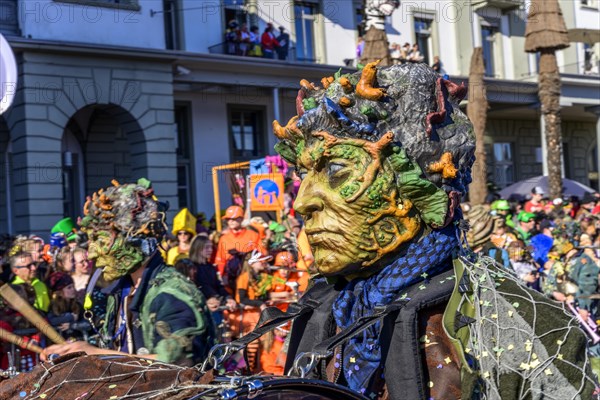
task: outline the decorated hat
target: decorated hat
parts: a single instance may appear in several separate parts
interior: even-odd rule
[[[518,221],[525,222],[529,222],[533,219],[535,219],[536,215],[533,213],[528,212],[524,211],[521,211],[517,216]]]
[[[294,258],[293,256],[290,252],[286,251],[282,251],[284,252],[280,252],[276,255],[274,265],[277,266],[289,267],[290,265],[294,263]]]
[[[173,226],[172,233],[175,237],[181,231],[185,231],[189,233],[193,236],[197,235],[196,234],[196,226],[197,218],[186,208],[184,208],[178,212],[173,221]]]
[[[508,201],[503,199],[501,199],[494,201],[491,205],[491,210],[499,210],[506,211],[510,210],[510,205]]]
[[[61,233],[65,235],[67,241],[72,241],[77,239],[76,231],[77,231],[75,223],[69,216],[59,221],[53,226],[51,230],[51,234],[57,233]]]
[[[59,291],[68,286],[74,283],[73,280],[69,274],[62,272],[53,272],[50,276],[48,281],[50,290],[53,292]]]
[[[287,231],[287,229],[285,226],[274,221],[272,221],[269,225],[269,230],[270,230],[276,233],[282,233]]]
[[[532,189],[531,193],[534,194],[541,195],[545,195],[546,193],[542,187],[540,186],[536,186]]]
[[[231,205],[233,206],[228,207],[222,217],[223,220],[242,218],[244,217],[244,211],[242,207],[235,205]]]
[[[56,232],[51,234],[50,239],[50,246],[52,247],[59,248],[59,249],[64,247],[67,246],[67,242],[64,233],[60,232]]]
[[[273,257],[269,255],[265,255],[263,254],[258,250],[253,250],[248,259],[248,264],[251,265],[257,262],[266,261],[272,260]]]

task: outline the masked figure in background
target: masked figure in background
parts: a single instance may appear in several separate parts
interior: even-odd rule
[[[98,348],[83,342],[77,342],[47,347],[41,358],[45,358],[50,354],[63,354],[80,351],[90,354],[136,354],[161,361],[186,365],[192,365],[203,360],[214,341],[214,327],[203,296],[193,284],[173,268],[167,267],[157,248],[167,230],[164,222],[166,209],[155,197],[149,181],[141,179],[135,184],[120,185],[113,181],[114,186],[97,192],[84,205],[84,216],[80,222],[81,228],[89,237],[89,259],[95,262],[96,267],[102,269],[105,280],[113,284],[105,289],[109,294],[106,316],[101,332],[107,348]]]
[[[490,257],[477,256],[464,244],[465,228],[458,201],[467,192],[474,155],[472,124],[458,107],[467,89],[441,78],[425,64],[408,64],[379,69],[371,62],[359,73],[322,78],[322,88],[303,79],[296,102],[297,114],[284,126],[274,121],[274,132],[280,140],[275,149],[295,167],[302,181],[294,207],[303,217],[318,272],[311,287],[298,302],[303,311],[294,317],[285,372],[297,375],[334,381],[372,398],[417,399],[523,398],[527,394],[536,398],[579,398],[590,398],[594,385],[585,350],[585,337],[561,306],[529,290]],[[288,316],[297,313],[290,305]]]

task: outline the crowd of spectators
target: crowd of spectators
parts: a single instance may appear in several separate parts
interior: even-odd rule
[[[194,215],[186,209],[181,210],[172,225],[171,235],[162,244],[160,250],[166,262],[186,277],[202,292],[214,321],[219,342],[228,342],[249,332],[257,322],[261,311],[269,305],[285,310],[289,303],[297,301],[308,286],[313,257],[301,220],[296,219],[289,203],[281,223],[258,216],[250,217],[242,207],[233,204],[222,215],[223,229],[217,232],[215,219],[207,220],[202,213]],[[522,280],[524,284],[572,308],[582,321],[595,321],[598,316],[600,260],[600,200],[597,194],[587,194],[581,198],[557,199],[550,201],[541,187],[534,187],[526,201],[498,199],[484,205],[470,206],[468,202],[463,205],[464,214],[471,227],[466,237],[473,252],[491,257]],[[1,281],[8,283],[55,327],[67,339],[97,341],[96,328],[105,316],[107,284],[101,278],[94,280],[94,265],[88,258],[86,237],[77,231],[74,223],[67,218],[57,224],[48,243],[38,236],[3,237],[0,245]],[[279,374],[283,372],[285,353],[282,347],[290,327],[285,325],[248,346],[248,365],[241,355],[232,357],[226,367],[231,370],[247,366],[255,373],[265,372]],[[46,346],[46,339],[17,312],[0,302],[0,327]],[[17,359],[19,370],[26,371],[37,363],[37,354],[21,349]],[[8,366],[7,351],[15,352],[15,347],[5,343],[0,346],[0,369]],[[85,310],[91,310],[91,317],[85,317]]]
[[[223,230],[216,232],[214,217],[209,223],[201,213],[193,217],[187,209],[181,210],[186,222],[178,225],[176,216],[170,237],[162,243],[160,250],[166,262],[194,283],[204,296],[215,323],[216,334],[221,342],[228,342],[250,331],[258,320],[260,311],[271,305],[285,310],[288,304],[298,299],[308,286],[309,268],[313,260],[308,241],[299,221],[289,214],[281,223],[274,221],[267,222],[261,217],[246,218],[245,210],[235,205],[226,209],[222,217]],[[107,285],[101,277],[96,281],[92,278],[94,267],[88,256],[85,234],[75,233],[75,225],[68,219],[67,229],[52,234],[49,244],[37,236],[4,236],[0,250],[2,270],[0,280],[9,284],[41,314],[68,340],[84,340],[97,345],[99,337],[95,327],[100,326],[106,312]],[[282,373],[285,354],[281,355],[281,347],[290,326],[283,326],[249,346],[248,365],[254,372]],[[51,344],[19,313],[0,301],[0,328],[16,333],[45,347]],[[0,343],[0,368],[7,368],[9,364],[8,352],[12,352],[19,370],[28,371],[40,360],[35,353],[18,349],[7,343]],[[244,360],[242,356],[233,358],[227,368],[243,368]],[[84,317],[84,312],[91,307],[92,318]]]
[[[249,28],[247,23],[240,24],[235,20],[231,20],[228,24],[225,34],[225,45],[227,54],[233,55],[266,58],[272,59],[287,60],[289,52],[290,38],[284,27],[280,25],[278,33],[272,23],[268,23],[261,35],[258,26],[253,25]]]
[[[463,204],[463,210],[471,226],[467,236],[470,246],[475,252],[491,257],[521,279],[524,284],[559,302],[565,302],[565,310],[570,310],[583,323],[583,327],[596,333],[596,321],[600,316],[598,307],[600,299],[598,287],[600,270],[600,199],[597,193],[587,193],[580,197],[549,199],[542,187],[534,187],[526,200],[510,199],[497,199],[488,204],[473,206]],[[595,370],[600,369],[600,345],[595,345],[590,348],[593,358],[592,364]]]

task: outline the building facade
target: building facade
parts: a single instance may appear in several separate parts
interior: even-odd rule
[[[355,66],[357,39],[361,32],[362,0],[0,0],[0,30],[16,52],[19,72],[15,103],[0,119],[0,232],[48,234],[50,227],[64,216],[78,217],[86,196],[113,180],[130,181],[143,176],[150,178],[160,198],[169,202],[173,211],[184,206],[213,215],[212,166],[263,157],[273,153],[272,119],[285,120],[294,115],[299,76],[316,82],[341,68],[350,72]],[[433,1],[405,1],[385,24],[390,43],[417,43],[428,64],[438,55],[445,71],[453,80],[466,82],[473,47],[482,46],[486,59],[486,87],[490,104],[486,136],[490,178],[500,187],[544,172],[543,142],[537,90],[536,57],[523,52],[528,1],[514,0]],[[574,43],[558,55],[562,78],[564,176],[597,188],[600,85],[598,67],[600,16],[598,0],[561,0],[561,6]],[[261,35],[268,23],[289,33],[289,50],[284,60],[247,56],[251,47],[226,42],[225,34],[231,21],[257,27]]]

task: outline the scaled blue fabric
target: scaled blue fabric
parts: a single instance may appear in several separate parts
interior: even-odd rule
[[[349,282],[340,293],[333,306],[333,315],[338,326],[343,329],[347,328],[360,317],[371,314],[376,306],[388,304],[400,297],[402,289],[424,279],[428,276],[447,270],[450,264],[449,260],[460,245],[457,233],[457,229],[453,223],[444,229],[433,231],[418,242],[411,243],[403,256],[384,268],[377,274],[365,279],[359,278]],[[344,376],[350,388],[365,395],[370,386],[371,380],[381,363],[381,347],[379,340],[380,323],[378,322],[365,331],[362,335],[352,338],[344,348],[343,366]]]

